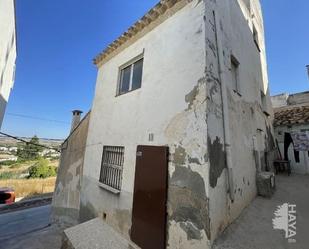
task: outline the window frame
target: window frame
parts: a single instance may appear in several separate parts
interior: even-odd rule
[[[99,186],[100,186],[116,194],[121,193],[123,175],[125,148],[124,146],[114,146],[104,145],[103,147],[101,163],[99,179]],[[118,156],[118,158],[116,154],[120,155]],[[103,160],[107,159],[107,161]]]
[[[236,82],[236,89],[234,89],[234,86],[231,87],[234,92],[240,96],[242,96],[240,89],[239,78],[239,72],[240,64],[236,57],[232,54],[231,53],[230,58],[231,67],[230,69],[232,77],[234,77],[233,72],[233,67],[235,67],[236,71],[235,80],[236,80],[235,84]]]
[[[142,87],[144,67],[144,53],[141,54],[135,57],[126,63],[120,66],[118,72],[118,79],[116,91],[116,97],[119,96],[135,91],[141,88]],[[139,88],[132,89],[133,82],[133,78],[134,66],[138,61],[143,60],[142,71],[141,79],[141,83]],[[125,92],[121,93],[120,91],[122,84],[122,80],[123,70],[124,70],[129,67],[130,67],[130,75],[129,90]]]

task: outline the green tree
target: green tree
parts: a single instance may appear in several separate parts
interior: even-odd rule
[[[37,163],[30,167],[29,172],[29,178],[45,178],[49,177],[56,176],[57,172],[56,173],[56,168],[52,166],[49,166],[49,161],[46,159],[40,158]]]
[[[39,138],[36,136],[35,136],[31,138],[30,142],[26,143],[19,144],[18,146],[17,155],[20,160],[29,160],[38,159],[40,156],[40,152],[44,151],[43,150],[43,146],[42,148],[39,144]]]

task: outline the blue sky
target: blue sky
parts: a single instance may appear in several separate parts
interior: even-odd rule
[[[18,52],[15,87],[12,92],[1,131],[20,136],[31,136],[35,134],[41,137],[56,138],[63,138],[67,136],[70,128],[71,115],[70,111],[74,109],[80,109],[87,112],[91,107],[93,97],[97,71],[92,62],[93,57],[116,38],[149,9],[159,1],[157,0],[132,0],[128,1],[120,0],[89,0],[85,1],[77,0],[17,0],[17,14]],[[262,0],[265,20],[270,85],[272,94],[284,92],[295,92],[308,90],[309,84],[304,65],[309,64],[308,28],[309,24],[308,12],[309,8],[309,0],[292,1],[284,0],[276,1]],[[61,121],[57,122],[29,119],[14,116],[10,114],[20,114],[45,119]]]

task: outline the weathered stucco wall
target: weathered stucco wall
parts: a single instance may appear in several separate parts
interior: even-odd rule
[[[309,126],[308,121],[306,125],[306,110],[301,108],[309,105],[309,91],[292,94],[285,93],[274,96],[271,97],[272,104],[277,118],[274,123],[275,128],[275,138],[277,139],[282,157],[284,157],[284,139],[285,133],[309,131]],[[307,151],[299,152],[299,162],[297,162],[294,153],[293,145],[291,143],[288,150],[288,159],[290,160],[292,172],[300,174],[309,174],[309,155]],[[290,113],[285,113],[285,117],[280,113],[290,110]]]
[[[208,184],[207,150],[206,100],[205,62],[204,3],[196,0],[191,2],[153,30],[99,68],[96,92],[90,124],[90,131],[87,144],[94,145],[87,147],[84,172],[81,203],[81,216],[82,220],[96,216],[102,216],[103,211],[106,215],[106,221],[128,237],[131,224],[131,218],[136,152],[137,145],[168,145],[170,149],[168,207],[168,238],[167,242],[169,248],[207,248],[207,235],[209,233],[207,188]],[[103,145],[125,146],[124,164],[122,188],[119,197],[97,186],[100,172]],[[118,77],[119,67],[144,52],[144,62],[142,88],[115,98]],[[147,141],[151,132],[154,136],[154,142]]]
[[[52,220],[62,226],[70,226],[78,223],[79,219],[80,196],[84,157],[86,145],[90,115],[90,111],[72,132],[62,146],[61,151],[61,156],[60,161],[52,204]]]
[[[309,105],[309,92],[307,91],[308,92],[303,92],[299,93],[291,94],[290,95],[286,93],[281,94],[273,96],[271,96],[271,100],[273,108],[278,108],[287,106],[298,105]]]
[[[299,152],[299,157],[300,161],[298,162],[297,163],[295,159],[293,146],[291,143],[288,150],[288,158],[290,161],[291,165],[291,169],[293,173],[304,174],[309,174],[309,152],[305,151],[303,151]],[[283,158],[284,156],[284,136],[286,131],[287,133],[296,132],[309,131],[309,124],[298,125],[292,124],[294,125],[286,126],[279,126],[275,127],[275,136],[278,142],[280,151],[282,155]]]
[[[210,166],[209,179],[210,218],[211,234],[211,240],[215,239],[224,229],[228,224],[234,220],[256,195],[256,162],[254,150],[259,151],[262,169],[266,169],[266,164],[270,167],[274,148],[272,126],[272,113],[267,80],[266,61],[263,53],[265,49],[263,32],[259,32],[260,40],[260,52],[256,46],[253,39],[252,23],[255,23],[257,30],[264,30],[259,7],[259,1],[250,1],[251,4],[234,1],[225,0],[223,1],[206,1],[206,61],[207,98],[208,149]],[[225,150],[222,96],[221,88],[223,79],[227,89],[227,101],[229,117],[229,122],[228,126],[231,139],[231,151],[233,174],[233,180],[235,199],[232,203],[228,193],[229,190]],[[238,93],[232,88],[231,55],[239,61],[238,72]],[[222,61],[219,62],[219,42],[222,46]],[[265,95],[265,104],[263,105],[261,98],[261,90]],[[257,142],[256,149],[253,144],[253,137],[256,137]],[[268,159],[266,163],[265,156],[264,151],[268,152]],[[255,8],[247,9],[254,3]],[[252,20],[252,12],[256,18]],[[270,116],[264,115],[265,110]],[[222,38],[218,41],[218,37]]]
[[[15,64],[17,51],[16,50],[16,40],[15,17],[15,9],[14,0],[1,0],[0,3],[0,58],[0,128],[2,123],[5,110],[9,97],[12,88],[14,83],[15,73]]]
[[[210,244],[223,229],[238,216],[256,195],[256,166],[261,165],[263,169],[270,165],[270,158],[274,147],[271,123],[273,114],[271,108],[268,88],[262,18],[259,1],[229,1],[193,0],[166,20],[99,67],[96,90],[88,136],[83,175],[80,210],[80,220],[83,221],[100,216],[129,239],[134,182],[136,151],[137,145],[168,145],[170,150],[168,198],[167,248],[209,248]],[[99,183],[103,145],[125,146],[122,188],[118,196],[101,187]],[[144,60],[142,88],[115,98],[120,67],[142,53]],[[232,159],[235,200],[231,202],[228,193],[228,184],[225,155],[224,129],[221,92],[222,78],[226,80],[229,124],[228,128],[231,134]],[[238,77],[239,92],[235,93],[231,87],[231,54],[239,61]],[[221,42],[223,49],[223,60],[219,69],[217,32],[221,32]],[[253,40],[253,22],[259,33],[259,50]],[[214,15],[219,19],[219,25],[215,25]],[[154,141],[149,141],[149,134],[153,134]],[[254,137],[257,142],[253,143]]]

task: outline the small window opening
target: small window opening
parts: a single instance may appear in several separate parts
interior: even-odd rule
[[[143,67],[143,58],[142,58],[126,67],[120,70],[120,80],[117,95],[125,94],[125,93],[141,88],[142,79]]]
[[[239,81],[239,65],[240,65],[237,59],[232,55],[231,56],[231,72],[232,78],[231,83],[231,87],[234,91],[236,93],[241,96],[240,92]]]

